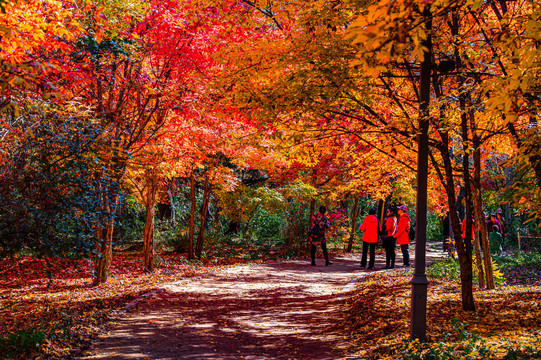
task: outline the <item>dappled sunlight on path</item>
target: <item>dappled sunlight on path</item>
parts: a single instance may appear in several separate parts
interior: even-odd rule
[[[161,289],[145,295],[131,302],[111,325],[109,333],[104,335],[91,354],[82,359],[88,360],[107,359],[242,359],[246,360],[285,359],[313,360],[340,359],[354,360],[360,358],[349,354],[350,346],[348,332],[343,321],[344,304],[357,284],[360,278],[374,272],[413,271],[409,269],[382,270],[385,261],[380,255],[376,256],[375,270],[360,269],[360,257],[355,254],[332,258],[333,266],[323,266],[323,259],[317,260],[318,266],[310,266],[310,260],[298,260],[282,262],[238,265],[219,269],[213,272],[163,285]],[[427,249],[427,264],[444,256],[440,249],[436,251],[437,244],[431,244]],[[402,263],[401,254],[397,251],[397,265]]]
[[[354,288],[355,280],[370,271],[359,268],[359,259],[355,257],[334,258],[332,266],[310,266],[309,261],[293,261],[277,263],[238,265],[226,268],[216,272],[172,283],[132,304],[128,312],[119,316],[118,322],[112,325],[109,332],[88,359],[304,359],[338,359],[346,356],[349,345],[344,338],[345,333],[340,320],[344,296]]]

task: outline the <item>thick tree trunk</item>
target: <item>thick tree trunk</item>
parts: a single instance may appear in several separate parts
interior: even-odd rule
[[[455,245],[460,267],[461,286],[462,294],[462,304],[463,310],[470,311],[475,311],[475,305],[473,295],[473,281],[472,262],[471,241],[467,241],[463,240],[461,230],[461,223],[456,210],[457,206],[457,199],[455,191],[455,186],[453,170],[449,147],[448,146],[449,141],[447,133],[441,133],[443,144],[439,148],[444,163],[445,175],[445,187],[447,194],[449,211],[451,219],[452,230],[455,236]],[[470,237],[471,235],[471,225],[470,227]]]
[[[466,226],[465,235],[463,241],[461,236],[456,238],[457,252],[459,260],[461,272],[462,300],[463,309],[466,311],[475,311],[475,305],[473,299],[472,249],[471,237],[472,233],[472,215],[473,215],[469,165],[469,151],[470,153],[469,138],[468,117],[466,111],[466,91],[464,78],[460,73],[462,69],[461,55],[457,45],[454,50],[456,69],[459,74],[457,78],[459,89],[459,99],[461,124],[463,157],[463,175],[465,195],[466,211]],[[459,36],[460,20],[456,9],[452,11],[452,17],[451,32],[455,37]],[[448,185],[454,184],[451,180]]]
[[[195,183],[195,174],[192,172],[190,179],[190,188],[191,208],[189,224],[189,235],[188,240],[189,244],[188,249],[188,259],[194,259],[194,230],[195,210],[196,206]]]
[[[154,231],[155,210],[156,200],[156,195],[158,188],[158,179],[152,174],[147,177],[147,185],[145,203],[146,213],[146,217],[143,240],[143,248],[144,268],[145,272],[149,273],[155,271],[155,254]]]
[[[352,223],[351,228],[350,235],[347,247],[347,252],[352,252],[352,248],[354,240],[356,224],[356,222],[358,214],[358,201],[359,203],[358,197],[355,197],[355,200],[353,208]]]
[[[112,243],[114,223],[114,218],[111,214],[113,218],[106,221],[105,226],[100,225],[95,230],[96,243],[95,244],[96,253],[94,257],[93,286],[95,286],[107,282],[112,259]],[[109,210],[108,213],[112,213]]]
[[[202,253],[204,238],[204,233],[207,216],[210,194],[209,178],[207,174],[204,181],[204,186],[203,203],[201,209],[201,219],[200,230],[197,238],[196,251],[196,258],[200,258]]]
[[[469,165],[469,157],[468,153],[469,149],[468,140],[468,131],[467,120],[463,115],[462,126],[463,150],[463,173],[465,193],[466,213],[466,226],[464,238],[464,241],[461,248],[463,261],[461,261],[461,253],[458,252],[461,268],[462,290],[465,291],[471,292],[473,297],[473,283],[469,283],[472,281],[473,274],[469,274],[472,272],[472,244],[473,212]],[[466,307],[463,299],[463,309],[467,311],[475,311],[475,307],[472,308]],[[464,274],[462,267],[462,262],[464,262]],[[471,289],[466,289],[467,287]]]

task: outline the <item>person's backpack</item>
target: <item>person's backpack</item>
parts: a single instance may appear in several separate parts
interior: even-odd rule
[[[415,239],[415,227],[410,223],[407,229],[408,234],[410,241],[416,240]]]
[[[318,239],[322,237],[323,235],[323,231],[318,222],[319,221],[315,221],[314,224],[310,230],[308,236],[309,234],[309,238],[316,239]]]

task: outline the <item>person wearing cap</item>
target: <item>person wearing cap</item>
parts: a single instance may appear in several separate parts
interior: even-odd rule
[[[386,265],[383,269],[390,269],[394,268],[395,264],[395,256],[396,240],[395,236],[397,228],[398,220],[397,221],[398,215],[396,211],[396,207],[392,207],[387,209],[387,215],[384,222],[385,228],[385,235],[382,240],[383,244],[386,254]]]
[[[377,242],[378,236],[378,230],[380,230],[379,222],[376,216],[376,209],[370,209],[369,214],[363,221],[362,225],[360,226],[360,230],[364,232],[362,237],[363,245],[361,263],[360,267],[365,268],[366,266],[368,249],[370,249],[370,257],[368,269],[373,269],[375,260],[375,247]]]
[[[506,236],[508,231],[506,222],[503,216],[503,212],[502,209],[499,208],[496,212],[497,219],[500,223],[501,227],[501,235],[504,240]]]
[[[495,225],[498,227],[498,231],[501,235],[502,234],[504,233],[501,225],[496,216],[496,214],[492,214],[490,215],[490,219],[487,223],[487,231],[490,236],[490,233],[494,231],[494,227]]]
[[[398,245],[400,245],[403,256],[403,267],[410,267],[409,245],[410,241],[409,236],[409,230],[411,225],[411,221],[407,212],[408,208],[404,205],[398,205],[397,209],[399,216],[398,227],[395,235]]]

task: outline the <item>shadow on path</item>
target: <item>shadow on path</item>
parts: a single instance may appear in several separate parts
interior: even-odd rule
[[[343,324],[339,323],[344,306],[344,300],[354,288],[357,279],[373,271],[384,271],[381,256],[377,260],[375,270],[361,269],[359,256],[347,256],[333,259],[333,266],[310,266],[309,261],[291,261],[275,263],[240,265],[222,269],[215,272],[165,285],[162,289],[141,299],[128,311],[119,315],[117,322],[112,324],[108,333],[91,353],[82,359],[244,359],[249,360],[276,359],[307,359],[320,360],[346,358],[349,346],[345,338]]]

